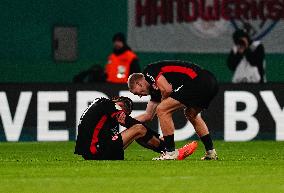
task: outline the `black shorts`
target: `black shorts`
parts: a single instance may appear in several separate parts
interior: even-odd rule
[[[97,147],[97,152],[96,154],[92,154],[89,152],[86,153],[81,156],[86,160],[123,160],[124,158],[124,154],[122,137],[121,134],[118,134],[113,137],[110,136],[100,137],[99,140]]]
[[[203,109],[207,109],[210,103],[214,97],[215,97],[218,92],[218,84],[216,79],[213,74],[206,70],[202,70],[204,71],[200,72],[197,78],[184,84],[184,85],[171,94],[170,97],[182,103],[183,104],[187,107],[198,107]]]

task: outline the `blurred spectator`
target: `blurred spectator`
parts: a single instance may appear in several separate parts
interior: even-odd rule
[[[233,33],[233,37],[234,45],[228,57],[227,61],[227,65],[232,72],[233,70],[234,74],[232,80],[233,83],[262,83],[266,82],[265,73],[265,54],[264,47],[260,41],[252,41],[249,35],[246,31],[242,30],[238,30]]]
[[[101,82],[105,82],[106,80],[106,75],[104,71],[104,68],[98,65],[93,65],[92,67],[87,70],[82,71],[78,74],[74,76],[73,81],[75,83],[86,83]]]
[[[92,82],[104,82],[106,81],[112,83],[127,83],[128,76],[133,73],[137,73],[140,72],[140,68],[137,56],[136,55],[127,44],[125,36],[121,33],[118,33],[113,36],[112,40],[113,44],[113,52],[109,55],[108,59],[108,63],[106,65],[104,70],[101,66],[97,65],[92,66],[90,69],[83,71],[78,74],[73,78],[73,82],[77,83]]]
[[[133,73],[141,72],[140,71],[140,69],[138,59],[136,55],[127,44],[125,36],[121,33],[118,33],[113,36],[112,40],[113,44],[113,52],[109,55],[108,60],[108,62],[105,68],[105,71],[107,75],[107,82],[114,83],[127,83],[128,76]]]

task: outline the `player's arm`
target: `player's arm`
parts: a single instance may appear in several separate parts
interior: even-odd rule
[[[156,109],[159,103],[158,102],[150,101],[149,101],[147,105],[145,113],[142,114],[134,118],[141,122],[144,122],[151,121],[154,117],[156,113]]]
[[[114,117],[118,123],[123,126],[127,128],[129,128],[137,124],[141,124],[141,125],[143,124],[139,121],[126,114],[122,111],[117,111],[116,113],[112,115],[113,119]]]
[[[109,115],[114,119],[121,125],[127,128],[129,128],[136,124],[141,124],[141,122],[131,117],[125,113],[121,107],[117,104],[113,105],[113,103],[108,103],[108,106],[106,103],[105,109],[108,109]]]
[[[166,79],[163,75],[160,75],[156,81],[156,84],[160,91],[161,91],[162,99],[162,100],[168,97],[169,97],[172,92],[172,86]]]

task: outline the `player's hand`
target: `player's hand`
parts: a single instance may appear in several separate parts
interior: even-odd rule
[[[245,38],[241,38],[239,41],[238,46],[237,44],[237,49],[238,53],[243,54],[249,46],[249,43],[247,39]]]
[[[116,115],[116,117],[118,122],[122,124],[126,124],[125,123],[126,114],[123,112],[122,112]]]

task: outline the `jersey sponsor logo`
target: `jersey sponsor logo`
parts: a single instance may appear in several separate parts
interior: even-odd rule
[[[150,78],[152,82],[155,82],[155,80],[153,76],[152,76],[148,73],[146,73],[146,76]]]
[[[119,134],[119,126],[117,124],[115,127],[110,129],[114,136],[115,135]]]

